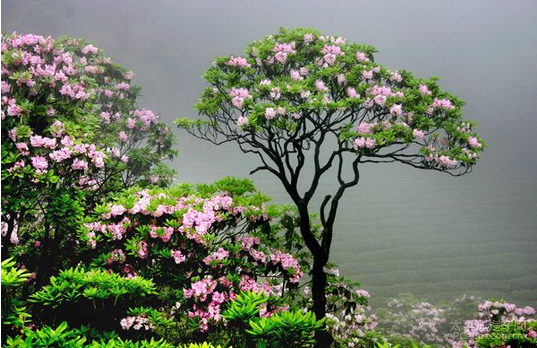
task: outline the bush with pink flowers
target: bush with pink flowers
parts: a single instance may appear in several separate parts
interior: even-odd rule
[[[76,257],[69,253],[75,240],[75,233],[79,219],[107,194],[135,184],[167,184],[171,178],[172,171],[164,168],[163,160],[174,157],[173,136],[169,128],[158,120],[158,116],[151,111],[138,108],[136,102],[141,89],[131,84],[132,73],[105,56],[101,50],[83,40],[64,38],[56,40],[32,34],[22,35],[14,34],[1,37],[2,62],[1,67],[2,191],[2,206],[1,225],[3,253],[17,256],[26,267],[37,273],[36,282],[41,285],[46,278],[63,267],[71,266]]]

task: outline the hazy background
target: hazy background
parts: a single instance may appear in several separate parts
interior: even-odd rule
[[[2,31],[58,36],[65,35],[87,38],[135,73],[135,83],[143,88],[142,106],[157,111],[169,124],[177,117],[196,116],[192,108],[205,85],[201,76],[217,55],[241,54],[248,43],[277,31],[279,27],[314,27],[327,34],[340,35],[351,41],[375,45],[378,49],[377,61],[393,69],[407,69],[422,77],[442,76],[441,86],[466,100],[466,116],[479,122],[478,130],[490,145],[473,174],[460,178],[393,165],[364,168],[360,185],[347,193],[339,215],[333,249],[333,260],[339,263],[344,274],[350,275],[372,293],[374,302],[379,304],[401,292],[409,291],[432,300],[454,297],[463,293],[478,293],[484,296],[502,296],[521,304],[537,305],[537,1],[508,0],[500,1],[485,0],[327,1],[298,0],[278,1],[228,1],[42,0],[3,0],[2,5]],[[246,176],[257,163],[257,158],[244,156],[235,146],[215,147],[177,131],[180,155],[173,163],[180,181],[211,181],[227,175]],[[288,201],[278,183],[268,175],[256,174],[251,179],[277,202]]]

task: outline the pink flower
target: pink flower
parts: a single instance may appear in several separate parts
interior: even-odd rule
[[[226,250],[221,247],[219,247],[217,251],[210,255],[205,258],[204,258],[203,262],[207,265],[210,265],[212,261],[219,261],[223,259],[228,257],[230,253]]]
[[[339,85],[343,85],[346,81],[345,74],[338,74],[337,77],[337,81]]]
[[[367,138],[365,144],[366,148],[371,149],[375,147],[376,145],[376,140],[373,138]]]
[[[121,205],[117,204],[116,205],[112,205],[110,209],[110,213],[112,217],[123,215],[127,210],[126,208]]]
[[[98,52],[98,48],[90,44],[87,45],[80,51],[84,54],[92,53],[96,53]]]
[[[397,72],[392,72],[390,76],[390,79],[391,81],[400,82],[402,81],[402,76]]]
[[[177,265],[185,261],[186,259],[186,257],[182,254],[180,250],[172,250],[171,253],[172,253],[172,257]]]
[[[355,291],[358,296],[363,297],[370,298],[370,295],[368,291],[363,289],[358,289]]]
[[[17,127],[15,127],[8,131],[8,136],[13,142],[17,141],[18,137],[17,132]]]
[[[373,77],[373,71],[371,70],[366,70],[368,71],[363,71],[362,74],[362,78],[365,79],[372,79]]]
[[[357,150],[361,148],[366,148],[371,149],[375,147],[376,146],[376,142],[374,138],[369,138],[359,137],[355,139],[353,146],[354,149]]]
[[[266,119],[270,120],[274,118],[275,118],[276,114],[276,110],[275,112],[274,108],[266,108],[265,113],[265,115]]]
[[[393,116],[398,116],[402,115],[402,105],[400,104],[395,104],[390,107],[390,114]]]
[[[315,82],[315,86],[317,90],[323,92],[328,90],[328,89],[325,85],[323,81],[319,80],[316,80]]]
[[[148,254],[148,247],[146,242],[142,240],[138,243],[139,248],[137,252],[140,258],[143,259],[147,258]]]
[[[12,103],[14,104],[10,104],[7,109],[7,114],[10,116],[19,116],[22,114],[23,110],[23,109],[16,104]]]
[[[278,87],[272,88],[270,95],[271,97],[271,98],[276,100],[280,99],[281,95],[280,89]]]
[[[247,125],[249,122],[248,118],[243,116],[240,116],[237,120],[237,125],[240,127]]]
[[[361,96],[356,92],[355,88],[349,87],[346,90],[346,92],[349,98],[358,98]]]
[[[229,94],[232,98],[232,104],[236,107],[240,109],[242,108],[245,100],[251,98],[252,98],[247,89],[243,88],[232,88]]]
[[[28,144],[24,143],[18,143],[17,142],[16,147],[23,156],[27,156],[29,155],[29,151]]]
[[[431,95],[432,93],[428,88],[426,85],[421,84],[418,89],[420,93],[424,94],[425,95]]]
[[[130,85],[129,84],[125,82],[122,82],[115,85],[116,89],[122,91],[122,90],[126,91],[130,89]]]
[[[365,122],[361,122],[357,127],[357,131],[362,134],[372,134],[372,128],[377,124],[375,123]]]
[[[251,66],[245,58],[241,57],[237,57],[231,56],[229,60],[226,64],[230,66],[243,67],[251,67]]]
[[[303,36],[304,43],[311,43],[314,39],[314,38],[313,34],[309,33]]]
[[[324,44],[326,45],[319,51],[324,54],[323,58],[324,62],[328,64],[329,65],[333,65],[338,56],[343,55],[345,54],[338,45],[328,45]]]
[[[58,163],[70,158],[72,153],[68,148],[62,148],[62,149],[55,151],[49,154],[49,157],[53,160]]]
[[[366,55],[365,53],[361,52],[357,52],[356,55],[356,59],[360,62],[369,62],[369,60]]]
[[[447,156],[443,155],[444,156],[440,156],[437,160],[437,163],[442,166],[449,168],[453,168],[457,166],[458,162],[456,160],[452,159]]]
[[[293,42],[291,43],[276,43],[275,46],[272,51],[275,52],[274,59],[282,64],[283,64],[287,61],[288,55],[292,54],[296,52],[294,49],[295,47],[295,43]]]
[[[10,87],[8,83],[6,81],[2,80],[1,83],[1,92],[2,94],[6,94],[9,93],[10,89]]]
[[[290,75],[292,79],[298,81],[303,80],[303,78],[300,73],[299,71],[295,70],[290,70]]]
[[[120,133],[119,131],[118,137],[121,142],[126,142],[128,138],[127,134],[123,131],[121,131]]]
[[[86,161],[75,158],[71,167],[74,170],[82,170],[84,171],[88,169],[88,164]]]
[[[131,118],[127,118],[127,128],[132,129],[135,127],[136,121],[135,119]]]
[[[41,156],[35,156],[31,158],[32,164],[33,167],[39,172],[45,171],[48,167],[48,162],[45,157]]]
[[[470,137],[468,140],[468,144],[473,148],[478,148],[482,147],[482,145],[478,140],[476,137]]]
[[[148,126],[153,123],[155,125],[158,121],[158,116],[157,116],[150,110],[143,109],[141,110],[134,110],[133,115],[139,118],[142,123],[146,126]]]
[[[435,98],[433,103],[432,106],[434,108],[438,108],[446,110],[452,110],[455,108],[451,101],[447,99],[441,99]]]
[[[424,138],[424,132],[421,130],[417,129],[413,129],[413,136],[418,139],[423,140]]]

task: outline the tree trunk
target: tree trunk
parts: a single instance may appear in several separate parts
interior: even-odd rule
[[[326,293],[327,277],[324,271],[324,267],[328,261],[328,254],[322,249],[321,245],[315,237],[311,229],[309,212],[306,205],[299,201],[296,201],[300,216],[300,231],[306,245],[313,257],[312,280],[312,295],[313,305],[312,309],[315,315],[318,320],[324,318],[326,314]],[[325,330],[316,332],[315,339],[316,341],[315,348],[327,348],[332,344],[333,340],[332,336]]]
[[[314,254],[314,263],[312,273],[312,285],[313,311],[318,319],[324,318],[326,314],[326,296],[325,292],[327,283],[327,277],[324,271],[324,267],[327,263],[322,256],[320,257]],[[316,333],[316,341],[315,348],[327,348],[332,344],[333,340],[332,336],[325,330]]]

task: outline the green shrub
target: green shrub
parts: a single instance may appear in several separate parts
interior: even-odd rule
[[[75,302],[83,298],[93,301],[97,310],[97,304],[106,300],[113,299],[115,305],[119,299],[135,299],[139,297],[144,297],[152,294],[156,294],[155,286],[151,280],[147,280],[140,277],[132,278],[125,278],[117,274],[97,269],[86,271],[80,268],[73,268],[62,271],[58,277],[51,277],[49,285],[43,287],[43,289],[31,296],[30,302],[39,303],[56,308],[67,302]]]
[[[22,286],[32,274],[23,269],[17,268],[15,261],[11,258],[4,260],[1,264],[1,279],[2,297],[1,318],[3,327],[4,329],[4,325],[14,328],[21,328],[28,322],[31,315],[27,311],[24,301],[20,300],[18,295]]]
[[[309,347],[315,343],[314,336],[315,332],[323,329],[325,320],[317,320],[313,312],[289,311],[275,312],[272,316],[250,321],[251,329],[245,331],[253,337],[257,343],[259,348],[272,347],[286,347],[290,348]]]
[[[39,348],[43,347],[70,348],[176,348],[175,346],[168,343],[164,339],[158,340],[152,339],[135,341],[122,339],[117,337],[96,339],[91,339],[84,335],[83,330],[74,328],[69,328],[67,322],[63,322],[55,328],[47,326],[35,331],[26,328],[23,333],[14,337],[8,337],[5,343],[4,347],[26,348]],[[212,345],[198,347],[203,347],[212,348]]]
[[[109,273],[103,270],[95,269],[87,271],[81,268],[75,268],[62,271],[58,276],[50,278],[50,283],[31,296],[29,301],[36,304],[40,312],[40,319],[45,323],[56,325],[61,321],[66,321],[73,326],[91,325],[99,330],[112,330],[120,328],[118,319],[126,316],[128,308],[145,303],[151,299],[150,295],[156,294],[155,286],[152,280],[148,280],[141,277],[125,278],[115,273]]]

